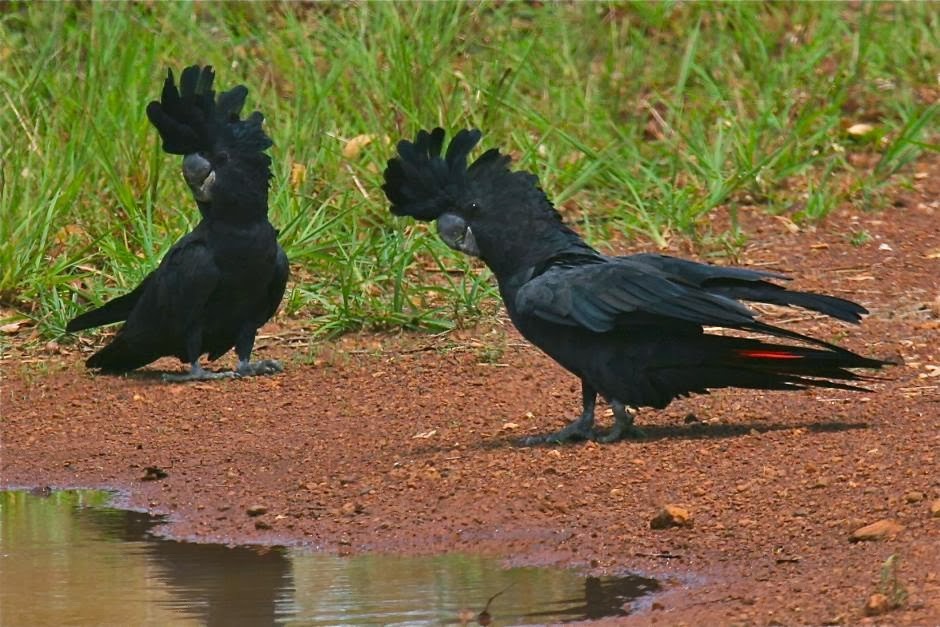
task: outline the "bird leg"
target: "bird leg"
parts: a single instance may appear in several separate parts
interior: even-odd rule
[[[244,377],[264,375],[269,375],[283,372],[283,366],[279,361],[268,359],[251,362],[247,359],[239,359],[237,367],[233,374],[237,377]]]
[[[190,372],[178,375],[172,374],[164,374],[161,379],[166,382],[179,382],[198,381],[213,380],[232,377],[236,374],[232,372],[216,372],[208,371],[202,368],[197,358],[191,364]]]
[[[251,363],[250,358],[255,338],[256,330],[252,329],[244,329],[237,339],[235,349],[238,356],[238,364],[232,375],[238,377],[245,377],[276,374],[277,373],[283,372],[283,366],[279,361],[273,360],[261,360]]]
[[[597,438],[597,441],[605,443],[613,442],[628,438],[641,439],[646,437],[646,434],[639,428],[634,425],[634,415],[627,409],[623,403],[611,399],[610,404],[614,414],[615,422],[611,429],[605,434]]]
[[[581,416],[570,423],[561,430],[547,434],[531,436],[523,439],[521,444],[528,446],[545,443],[556,444],[585,440],[591,440],[595,438],[594,429],[594,416],[596,400],[596,391],[582,380],[582,396],[583,410]]]

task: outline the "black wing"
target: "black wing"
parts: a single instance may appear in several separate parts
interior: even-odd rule
[[[289,262],[285,252],[279,245],[275,268],[275,273],[269,285],[268,294],[267,308],[263,322],[272,318],[276,312],[285,292],[287,280],[289,276]]]
[[[626,258],[608,258],[608,262],[568,267],[552,267],[524,284],[517,292],[513,306],[520,315],[531,315],[558,324],[581,327],[596,333],[602,333],[654,319],[754,331],[808,342],[837,350],[844,350],[826,342],[757,321],[753,312],[730,297],[701,289],[687,282],[675,280],[668,274],[648,265]]]
[[[620,258],[641,262],[680,280],[717,295],[725,296],[733,299],[787,306],[794,306],[819,312],[844,321],[857,324],[868,311],[860,305],[848,300],[817,293],[790,290],[770,282],[769,279],[790,280],[787,276],[776,273],[734,267],[711,265],[659,254],[639,254]]]
[[[177,354],[192,339],[200,333],[204,322],[206,304],[219,283],[220,274],[211,252],[195,231],[181,239],[166,255],[157,269],[150,275],[124,325],[111,343],[94,355],[86,362],[88,366],[108,370],[129,370],[146,364],[160,356]]]

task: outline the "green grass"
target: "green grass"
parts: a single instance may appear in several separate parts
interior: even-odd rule
[[[886,184],[910,174],[909,164],[925,150],[936,150],[938,14],[929,3],[843,5],[834,3],[648,3],[626,4],[364,3],[336,5],[173,3],[13,3],[0,6],[0,304],[34,319],[46,336],[60,335],[68,318],[135,285],[198,217],[174,157],[163,154],[143,109],[158,93],[165,70],[197,62],[214,64],[220,88],[243,82],[251,89],[248,105],[262,110],[275,143],[271,214],[294,266],[294,279],[284,303],[287,314],[309,317],[324,334],[366,326],[446,328],[493,310],[494,289],[480,265],[451,252],[423,225],[391,217],[380,189],[382,170],[396,140],[421,128],[478,126],[485,131],[484,146],[505,146],[518,158],[518,166],[535,172],[559,207],[595,243],[602,244],[620,231],[662,245],[675,237],[701,238],[704,215],[750,204],[800,220],[818,219],[843,202],[878,209]],[[374,138],[356,157],[343,157],[345,142],[363,134]],[[873,124],[872,133],[856,138],[845,130],[859,121]],[[872,154],[871,167],[853,166],[852,153]],[[733,248],[742,233],[710,234]]]

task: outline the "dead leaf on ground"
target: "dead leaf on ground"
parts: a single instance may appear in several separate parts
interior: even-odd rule
[[[848,127],[846,130],[847,133],[852,136],[859,137],[866,135],[872,132],[876,128],[872,125],[867,123],[857,123]]]
[[[0,326],[0,333],[3,333],[5,335],[12,335],[16,334],[24,327],[28,325],[29,321],[22,320]]]
[[[363,134],[352,138],[345,145],[342,151],[343,157],[350,160],[358,157],[364,148],[374,140],[374,135],[367,134]]]
[[[291,164],[290,181],[290,185],[292,189],[296,190],[306,181],[306,165],[296,162]]]

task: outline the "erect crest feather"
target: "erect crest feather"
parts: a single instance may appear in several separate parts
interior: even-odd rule
[[[482,176],[509,173],[508,166],[511,160],[496,149],[488,150],[468,167],[469,154],[479,141],[483,133],[476,129],[459,131],[450,142],[443,157],[441,153],[444,143],[445,131],[441,128],[436,128],[431,131],[419,130],[414,141],[401,140],[397,145],[398,155],[388,161],[384,176],[385,182],[382,188],[392,204],[391,210],[394,214],[411,216],[419,220],[430,221],[434,220],[465,196],[467,191],[474,181]]]
[[[159,101],[152,101],[147,108],[147,116],[160,133],[163,143],[163,148],[167,153],[184,155],[202,151],[220,151],[261,152],[271,146],[272,142],[262,129],[263,115],[256,111],[243,120],[240,116],[249,90],[241,84],[216,96],[213,89],[214,73],[212,67],[193,65],[184,69],[180,76],[179,87],[175,84],[173,70],[168,70]]]

